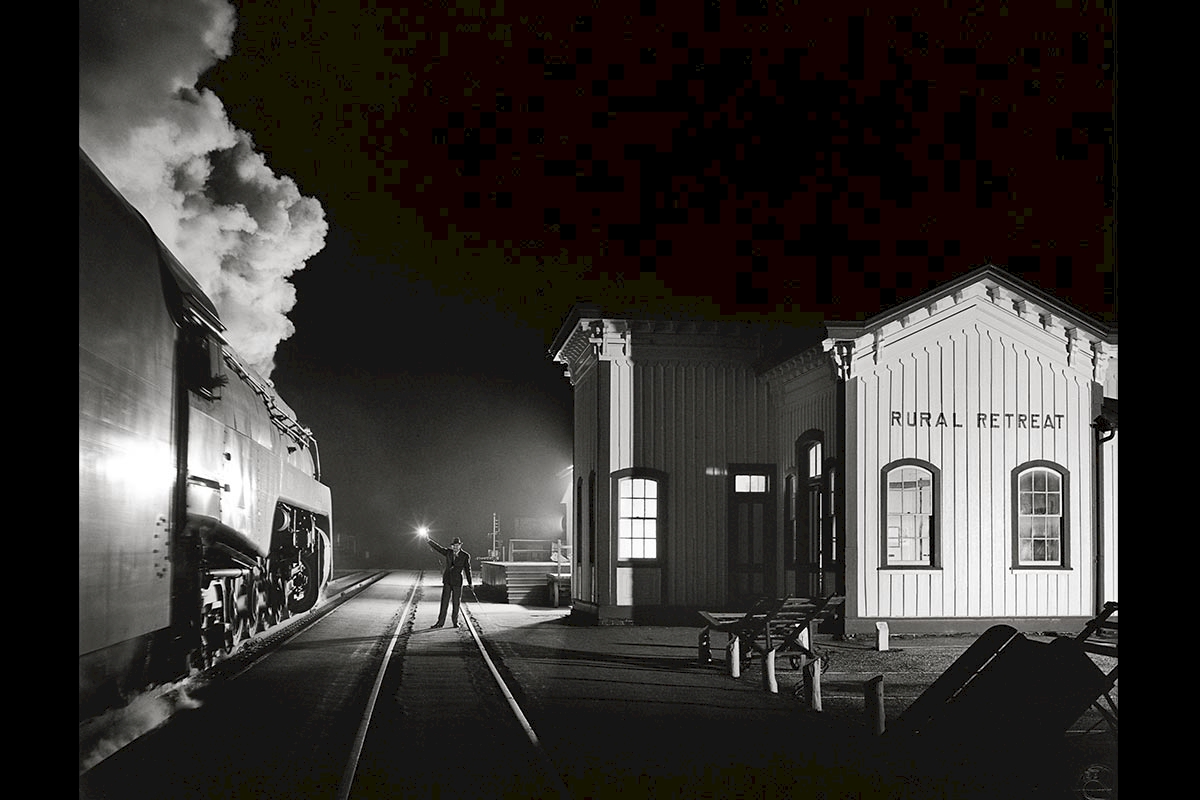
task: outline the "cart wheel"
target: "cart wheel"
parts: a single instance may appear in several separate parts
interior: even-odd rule
[[[1076,789],[1080,797],[1090,800],[1108,800],[1117,796],[1116,783],[1116,775],[1111,768],[1103,764],[1092,764],[1079,773]]]
[[[820,657],[821,667],[822,674],[823,673],[827,672],[831,659],[831,655],[827,653],[822,653]]]

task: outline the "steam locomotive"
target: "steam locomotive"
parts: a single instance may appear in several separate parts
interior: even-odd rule
[[[316,606],[331,575],[331,492],[321,481],[316,441],[270,384],[241,361],[225,339],[216,308],[191,275],[156,237],[146,220],[124,199],[81,148],[79,175],[79,665],[80,720],[125,703],[137,692],[212,665],[253,635]]]

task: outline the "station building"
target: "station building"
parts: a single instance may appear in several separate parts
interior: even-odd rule
[[[791,329],[734,322],[673,319],[577,304],[561,327],[549,354],[565,366],[574,394],[574,468],[567,523],[573,541],[572,614],[601,624],[695,619],[694,610],[744,609],[754,597],[845,595],[844,633],[873,634],[878,620],[897,633],[974,632],[1004,622],[1025,631],[1076,630],[1117,594],[1117,339],[1111,328],[999,268],[988,264],[868,320]]]

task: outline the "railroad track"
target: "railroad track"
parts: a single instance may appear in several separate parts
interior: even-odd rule
[[[257,647],[223,661],[207,679],[174,690],[173,714],[146,718],[151,727],[85,767],[81,753],[80,798],[152,796],[160,798],[228,796],[299,796],[343,800],[379,796],[431,797],[482,796],[569,797],[568,791],[518,701],[465,603],[462,628],[429,629],[438,611],[441,585],[431,585],[422,572],[371,576],[342,589],[301,625],[265,635]]]

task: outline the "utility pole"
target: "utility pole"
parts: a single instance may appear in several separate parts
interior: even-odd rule
[[[497,538],[499,530],[497,513],[493,513],[492,528],[492,543],[489,558],[494,560],[499,559],[500,555],[497,549]]]

